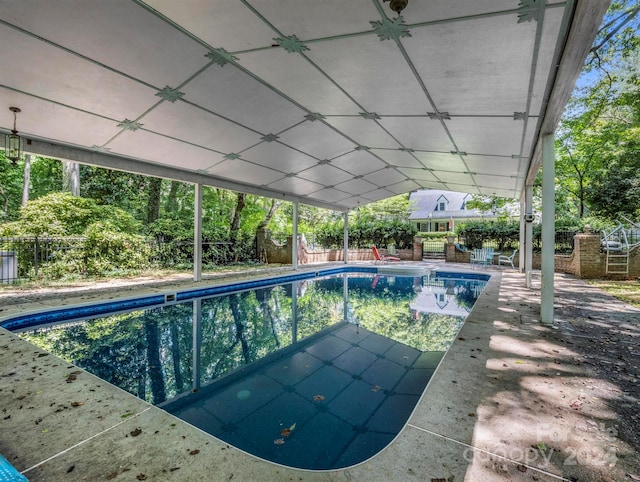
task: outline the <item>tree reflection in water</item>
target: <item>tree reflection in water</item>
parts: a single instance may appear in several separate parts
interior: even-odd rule
[[[263,358],[307,339],[325,328],[345,321],[345,306],[349,307],[351,321],[370,331],[423,351],[447,351],[485,282],[472,279],[453,280],[432,275],[419,277],[385,276],[358,273],[306,280],[150,309],[116,314],[83,322],[65,323],[44,329],[33,329],[20,335],[33,343],[150,402],[157,404],[241,369]],[[436,308],[434,313],[421,310],[424,303]],[[450,314],[454,306],[459,315]],[[343,277],[347,275],[347,290]]]

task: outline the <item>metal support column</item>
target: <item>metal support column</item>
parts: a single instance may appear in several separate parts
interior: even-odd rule
[[[202,277],[202,184],[197,183],[193,186],[195,190],[194,195],[194,250],[193,254],[194,268],[194,281],[201,281]]]
[[[526,236],[526,223],[525,219],[526,207],[526,203],[523,198],[520,203],[520,219],[519,242],[519,247],[520,247],[518,255],[519,259],[518,269],[521,274],[525,271],[525,256]]]
[[[292,247],[292,266],[295,271],[298,267],[298,203],[294,201],[293,206],[293,224]]]
[[[349,233],[348,228],[348,220],[349,218],[348,211],[345,211],[344,216],[344,249],[343,256],[345,265],[347,262],[348,264],[348,237]]]
[[[543,136],[542,158],[542,259],[541,272],[542,276],[541,287],[541,321],[548,324],[552,323],[554,318],[554,280],[555,228],[555,176],[554,153],[554,136],[552,132]]]
[[[533,185],[525,185],[525,202],[526,206],[525,211],[525,217],[530,220],[525,223],[525,244],[524,248],[525,252],[525,260],[524,264],[525,274],[525,284],[527,288],[532,288],[532,282],[531,278],[532,266],[533,242]]]

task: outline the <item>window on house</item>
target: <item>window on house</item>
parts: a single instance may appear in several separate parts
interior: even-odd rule
[[[442,200],[439,204],[439,209],[440,211],[444,211],[446,208],[444,200],[443,202]]]

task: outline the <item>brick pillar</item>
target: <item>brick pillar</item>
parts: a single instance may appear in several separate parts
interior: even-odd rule
[[[258,259],[262,262],[268,262],[267,241],[270,238],[270,233],[268,229],[264,228],[257,231],[256,234],[256,246]]]
[[[415,261],[422,261],[423,257],[423,239],[420,237],[414,237],[413,240],[413,255],[412,260]]]
[[[455,243],[451,242],[447,242],[445,246],[445,258],[446,262],[456,262],[457,260],[456,254]]]
[[[574,236],[574,254],[576,258],[577,270],[576,274],[579,278],[588,279],[598,278],[604,276],[605,266],[605,261],[600,251],[600,236],[597,234],[581,233]]]

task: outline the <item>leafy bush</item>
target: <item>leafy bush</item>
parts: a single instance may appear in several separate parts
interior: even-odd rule
[[[411,248],[417,229],[412,223],[398,220],[369,219],[355,220],[349,227],[349,246],[355,248],[367,248],[372,245],[385,246],[393,244],[399,249]],[[321,245],[327,248],[340,248],[343,244],[344,225],[340,222],[333,222],[319,227],[316,232],[316,241]]]
[[[149,266],[152,251],[151,247],[142,236],[117,232],[110,223],[98,222],[90,226],[84,233],[86,237],[83,254],[85,261],[86,273],[93,275],[98,275],[116,270],[122,272],[138,271]]]
[[[28,202],[26,206],[22,208],[19,220],[0,229],[0,236],[73,236],[82,235],[89,226],[99,221],[108,221],[113,230],[120,232],[137,233],[140,227],[137,221],[128,213],[118,208],[98,205],[93,199],[76,197],[68,193],[53,193]]]
[[[469,248],[481,248],[486,241],[495,241],[499,250],[512,249],[519,244],[520,227],[519,223],[513,222],[498,221],[489,223],[481,221],[472,221],[463,224],[457,228],[459,237],[464,238],[464,244]]]

